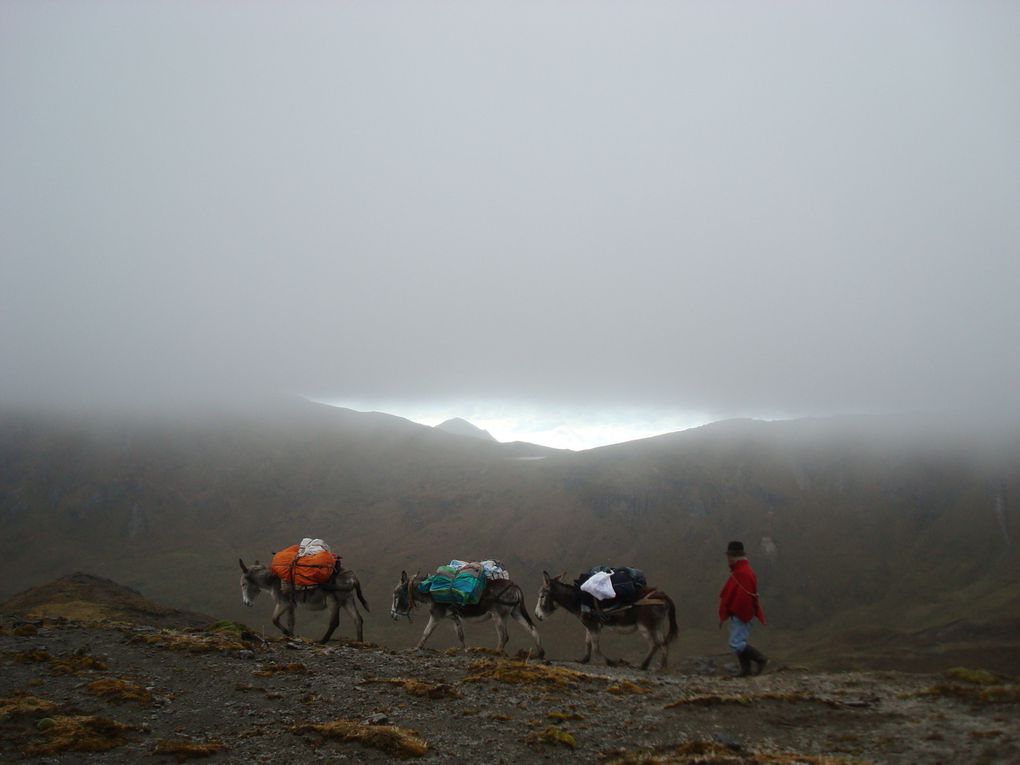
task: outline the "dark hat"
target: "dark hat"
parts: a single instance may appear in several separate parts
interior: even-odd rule
[[[743,543],[739,541],[732,541],[728,543],[726,555],[737,557],[745,556],[745,552]]]

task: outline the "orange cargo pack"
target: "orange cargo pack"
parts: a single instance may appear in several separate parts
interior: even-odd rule
[[[325,551],[298,557],[299,545],[294,545],[276,553],[273,557],[271,566],[273,573],[282,580],[298,586],[314,586],[326,582],[333,573],[338,556],[330,552]]]

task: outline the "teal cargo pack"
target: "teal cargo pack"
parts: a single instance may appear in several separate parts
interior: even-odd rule
[[[461,571],[452,576],[438,573],[428,577],[421,582],[418,587],[421,594],[429,594],[432,600],[437,603],[444,603],[464,606],[477,604],[481,598],[485,588],[486,581],[484,576],[471,571]]]

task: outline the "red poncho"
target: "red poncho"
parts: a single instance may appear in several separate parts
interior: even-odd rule
[[[725,621],[731,616],[735,616],[743,622],[749,622],[756,617],[762,624],[766,623],[759,601],[756,576],[746,559],[740,559],[731,565],[731,574],[720,594],[720,606],[719,611],[720,621]]]

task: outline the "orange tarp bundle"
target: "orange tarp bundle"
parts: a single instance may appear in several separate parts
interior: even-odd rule
[[[327,551],[319,552],[298,557],[299,545],[294,545],[276,553],[273,558],[271,566],[273,573],[282,580],[298,586],[314,586],[326,582],[332,575],[339,556]]]

